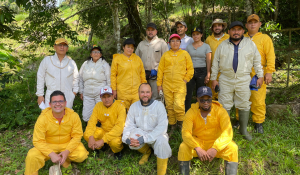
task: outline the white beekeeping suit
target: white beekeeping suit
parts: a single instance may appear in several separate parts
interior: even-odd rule
[[[46,107],[49,107],[50,96],[53,91],[58,90],[62,91],[65,95],[67,103],[66,107],[71,108],[72,110],[73,103],[75,96],[73,92],[77,93],[79,88],[78,83],[79,78],[78,69],[76,64],[74,60],[73,60],[68,56],[66,56],[60,61],[55,52],[55,55],[45,57],[40,64],[37,74],[37,89],[36,96],[44,96],[44,89],[45,83],[47,88],[45,98],[45,103]]]
[[[171,157],[172,153],[171,149],[168,142],[169,138],[167,134],[167,130],[168,124],[167,114],[163,104],[161,102],[154,100],[153,103],[148,106],[143,106],[139,100],[131,105],[126,118],[125,126],[123,132],[122,140],[125,144],[127,139],[132,138],[137,139],[136,134],[142,135],[145,143],[138,147],[134,147],[130,146],[131,149],[137,150],[144,146],[144,144],[148,144],[150,146],[154,149],[154,153],[158,158],[165,159]]]
[[[83,110],[82,114],[83,116],[83,120],[87,122],[89,119],[93,111],[93,109],[96,104],[97,103],[101,101],[100,94],[100,89],[105,86],[109,86],[111,85],[110,76],[110,67],[108,63],[103,59],[101,57],[96,63],[94,63],[91,57],[91,60],[85,61],[81,67],[79,73],[79,93],[84,95],[83,96]]]

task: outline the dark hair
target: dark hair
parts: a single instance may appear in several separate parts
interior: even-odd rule
[[[59,96],[59,95],[63,96],[65,101],[66,101],[66,99],[64,93],[58,90],[57,90],[53,92],[52,93],[50,96],[50,102],[52,102],[52,97],[55,96]]]
[[[100,47],[97,47],[93,48],[90,52],[91,55],[91,52],[95,49],[99,50],[102,55],[103,56],[99,58],[103,58],[101,59],[106,60],[104,56],[103,55],[102,49]],[[90,61],[92,57],[89,55],[86,60],[89,61]]]
[[[140,87],[143,85],[149,85],[151,89],[151,93],[152,92],[152,88],[150,84],[148,83],[143,83],[141,84],[140,85],[138,91],[140,91]]]

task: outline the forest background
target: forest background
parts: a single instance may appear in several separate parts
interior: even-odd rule
[[[37,106],[36,87],[36,75],[39,64],[45,56],[54,54],[53,43],[59,37],[64,37],[71,43],[67,54],[75,60],[79,69],[89,54],[89,50],[92,45],[101,45],[104,55],[110,63],[113,54],[122,52],[121,43],[127,38],[131,37],[138,43],[145,38],[145,27],[148,22],[155,22],[158,28],[158,36],[166,40],[172,33],[176,33],[175,22],[181,19],[187,23],[189,37],[191,28],[200,27],[204,30],[203,41],[212,33],[209,28],[214,19],[221,18],[229,24],[233,21],[239,20],[245,23],[248,15],[255,13],[260,16],[262,23],[261,31],[268,34],[273,39],[276,55],[276,71],[273,75],[273,81],[269,87],[266,102],[269,108],[264,126],[265,134],[261,135],[253,133],[253,127],[251,121],[248,129],[254,136],[254,140],[250,142],[245,142],[235,129],[234,138],[239,147],[239,174],[300,174],[300,113],[297,113],[297,106],[300,102],[300,58],[299,54],[300,50],[300,0],[246,0],[242,1],[234,0],[74,0],[0,0],[0,144],[0,174],[24,174],[24,163],[27,152],[32,146],[32,136],[34,124],[41,111]],[[149,163],[143,166],[137,165],[141,156],[138,152],[130,151],[125,145],[123,161],[114,161],[111,150],[101,153],[98,157],[91,151],[88,159],[81,164],[72,163],[72,167],[63,170],[63,174],[156,174],[156,161],[155,156],[151,156]],[[220,174],[224,173],[223,161],[217,159],[210,163],[193,159],[191,173],[196,174]],[[167,174],[178,174],[177,154],[179,145],[182,141],[180,133],[178,130],[170,139],[173,155],[169,160]],[[82,101],[76,96],[73,109],[81,116],[82,110]],[[52,163],[48,161],[40,173],[46,175]],[[230,117],[234,122],[234,114]]]

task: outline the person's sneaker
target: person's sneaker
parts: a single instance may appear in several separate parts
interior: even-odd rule
[[[114,158],[118,160],[121,160],[123,155],[122,156],[122,152],[117,152],[119,153],[114,153]]]
[[[240,125],[239,122],[239,120],[236,120],[235,124],[233,125],[233,129],[234,128],[238,129]]]
[[[263,128],[263,127],[262,123],[255,123],[255,133],[259,133],[263,134],[264,133]]]

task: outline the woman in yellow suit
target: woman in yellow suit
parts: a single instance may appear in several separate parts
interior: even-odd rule
[[[169,124],[172,125],[172,130],[175,130],[175,125],[178,120],[178,124],[181,128],[185,113],[186,82],[187,84],[193,76],[194,72],[193,64],[189,53],[185,51],[180,49],[181,37],[177,34],[172,34],[169,39],[169,41],[171,48],[169,51],[165,52],[161,58],[158,69],[157,81],[158,91],[163,90],[168,116]]]
[[[141,83],[146,83],[145,71],[144,68],[143,63],[139,56],[133,53],[135,45],[135,41],[131,38],[124,40],[123,46],[124,54],[115,54],[112,62],[111,71],[111,85],[113,92],[114,98],[116,98],[123,101],[125,105],[127,112],[131,104],[139,100],[138,89]]]

